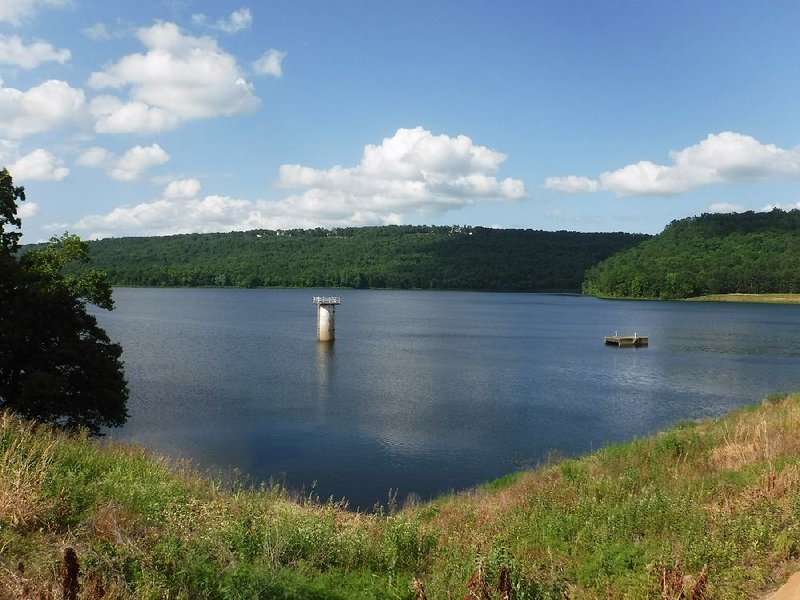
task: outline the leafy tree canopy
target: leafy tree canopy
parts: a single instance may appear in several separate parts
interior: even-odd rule
[[[612,297],[648,298],[681,298],[711,294],[746,293],[800,293],[800,210],[784,211],[776,209],[769,212],[748,212],[737,214],[709,214],[673,221],[657,236],[612,256],[588,271],[583,286],[584,293]]]
[[[0,339],[0,409],[8,409],[29,418],[52,423],[71,429],[86,428],[91,434],[100,434],[102,427],[121,426],[127,418],[128,389],[120,359],[122,348],[111,341],[86,308],[86,301],[107,309],[113,308],[110,285],[101,271],[86,270],[79,275],[64,274],[65,268],[74,263],[88,263],[88,244],[76,236],[67,234],[52,239],[48,246],[25,253],[20,259],[15,256],[21,223],[16,214],[17,202],[24,200],[24,189],[14,186],[7,170],[0,172]]]
[[[61,236],[52,238],[47,246],[27,252],[21,257],[20,262],[28,268],[44,276],[52,290],[61,287],[68,289],[75,297],[92,303],[109,311],[114,308],[111,286],[104,271],[93,269],[82,269],[77,274],[64,272],[66,267],[76,265],[86,265],[90,262],[88,242],[82,240],[76,235],[65,233]]]
[[[21,221],[17,216],[17,202],[25,200],[24,187],[14,187],[12,178],[5,168],[0,173],[0,252],[5,253],[12,253],[16,251],[18,247],[18,241],[22,234],[18,231],[7,231],[8,227],[21,228]]]
[[[586,269],[616,252],[636,244],[650,236],[621,233],[587,233],[500,229],[463,226],[382,226],[371,227],[274,231],[260,230],[241,232],[107,239],[90,242],[93,261],[107,272],[113,285],[148,286],[323,287],[511,290],[518,291],[579,291]]]

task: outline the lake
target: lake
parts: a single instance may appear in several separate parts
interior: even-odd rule
[[[336,313],[337,340],[331,345],[315,341],[316,311],[311,298],[331,290],[155,289],[119,289],[113,292],[118,307],[111,313],[96,311],[100,324],[121,344],[130,388],[129,421],[124,428],[109,432],[112,440],[132,441],[225,475],[239,473],[255,481],[277,481],[321,498],[348,499],[351,507],[369,508],[395,494],[400,503],[409,495],[425,499],[450,490],[461,490],[546,459],[549,454],[576,455],[612,443],[644,436],[681,420],[718,416],[773,393],[800,390],[800,306],[670,302],[609,301],[570,295],[364,290],[339,290],[342,302]],[[603,336],[616,332],[650,336],[648,348],[620,348],[603,345]]]

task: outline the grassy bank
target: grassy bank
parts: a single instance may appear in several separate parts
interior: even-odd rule
[[[786,304],[800,304],[800,294],[780,293],[773,294],[729,294],[709,295],[691,298],[687,298],[687,301],[699,301],[730,302],[763,303]]]
[[[469,492],[446,497],[431,503],[368,514],[347,512],[341,506],[291,498],[282,488],[224,489],[219,483],[136,448],[112,445],[103,449],[85,438],[69,438],[4,415],[0,426],[0,597],[62,597],[61,587],[80,583],[79,598],[423,598],[460,599],[472,591],[475,598],[752,598],[779,582],[800,555],[800,395],[774,399],[716,421],[682,425],[652,438],[611,446],[580,459],[556,461],[535,471],[513,474]],[[73,579],[61,563],[67,546],[75,551],[81,574]]]

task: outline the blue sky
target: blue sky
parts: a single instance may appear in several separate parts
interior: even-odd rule
[[[397,223],[460,224],[552,230],[658,232],[671,220],[705,212],[796,208],[800,199],[800,112],[797,108],[800,11],[795,1],[734,0],[480,1],[279,0],[259,3],[184,1],[0,0],[0,162],[29,193],[23,215],[25,242],[39,241],[66,230],[88,237]]]

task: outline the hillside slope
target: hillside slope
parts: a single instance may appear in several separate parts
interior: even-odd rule
[[[92,267],[106,270],[113,285],[134,286],[340,287],[517,290],[538,291],[579,291],[586,269],[614,253],[638,243],[650,236],[621,233],[598,233],[552,232],[461,227],[387,226],[379,227],[277,231],[263,230],[217,234],[192,234],[161,237],[106,239],[91,242]]]
[[[588,271],[583,286],[584,293],[599,296],[640,298],[681,298],[712,294],[751,293],[787,293],[800,292],[800,209],[787,212],[776,209],[767,213],[710,214],[673,221],[657,236],[611,257]]]
[[[397,510],[391,506],[370,514],[349,512],[340,504],[292,498],[280,487],[230,488],[138,449],[110,444],[102,447],[85,438],[71,438],[0,414],[0,598],[247,598],[294,599],[462,598],[469,594],[483,599],[696,598],[716,599],[753,598],[782,581],[800,556],[800,395],[778,398],[714,421],[684,424],[651,438],[607,447],[583,458],[557,461],[536,470],[510,475],[472,491]],[[58,587],[83,590],[79,596],[63,596]],[[425,596],[414,594],[414,579],[425,588]],[[73,566],[72,575],[61,564],[65,555]]]

